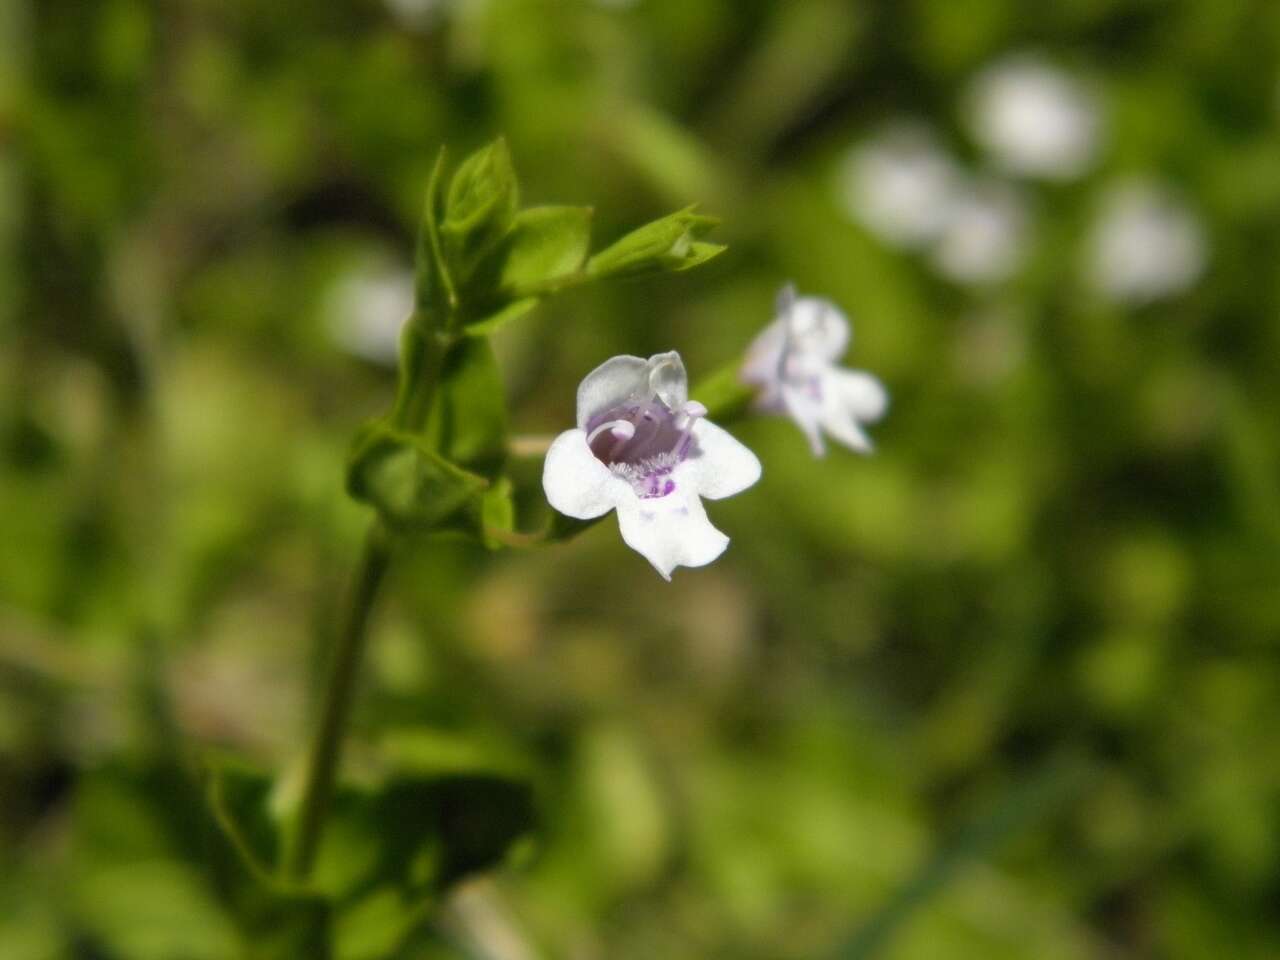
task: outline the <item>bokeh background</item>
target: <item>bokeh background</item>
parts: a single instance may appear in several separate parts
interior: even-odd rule
[[[605,521],[569,544],[520,554],[427,539],[401,556],[379,611],[353,727],[354,750],[389,724],[481,738],[528,759],[537,772],[541,826],[513,863],[460,889],[407,958],[1259,958],[1280,956],[1280,286],[1280,7],[1265,0],[922,0],[871,2],[424,0],[5,0],[0,28],[0,957],[154,960],[236,956],[236,932],[203,865],[164,823],[175,798],[155,764],[216,745],[284,770],[303,744],[318,659],[368,516],[340,489],[346,442],[361,420],[386,408],[422,190],[439,146],[458,155],[504,133],[529,201],[591,204],[597,245],[690,201],[720,216],[728,253],[695,272],[568,293],[499,336],[514,428],[541,434],[567,426],[578,379],[607,355],[680,349],[695,380],[733,360],[768,319],[782,282],[838,302],[855,324],[849,365],[877,373],[893,395],[870,458],[838,450],[816,462],[791,423],[760,418],[733,426],[766,465],[759,486],[710,510],[734,542],[720,562],[663,583]]]

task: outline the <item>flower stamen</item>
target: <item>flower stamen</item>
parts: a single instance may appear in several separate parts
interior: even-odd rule
[[[636,425],[626,419],[618,419],[604,422],[589,433],[587,440],[589,447],[601,433],[608,431],[620,441],[615,450],[635,436],[636,430]]]
[[[692,434],[694,425],[699,418],[705,417],[708,411],[704,405],[696,401],[689,401],[681,409],[675,418],[675,426],[681,432],[673,452],[678,459],[683,460],[687,454],[693,439]]]

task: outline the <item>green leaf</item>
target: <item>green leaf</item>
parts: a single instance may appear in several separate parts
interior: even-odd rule
[[[210,770],[206,787],[206,797],[213,820],[246,873],[261,885],[268,888],[277,887],[277,882],[261,850],[275,848],[276,832],[265,816],[267,800],[271,785],[269,777],[256,771],[239,770],[231,776],[219,762]],[[252,810],[257,816],[242,819],[237,810]],[[251,833],[248,822],[255,828]]]
[[[706,262],[724,250],[724,245],[705,242],[699,239],[719,223],[717,219],[696,214],[692,206],[636,229],[590,259],[587,265],[587,273],[593,278],[609,276],[633,276],[662,271],[683,271]]]
[[[357,434],[349,460],[347,476],[347,490],[352,497],[373,506],[392,529],[435,529],[489,486],[485,479],[451,463],[433,449],[420,437],[397,430],[382,420],[374,420]]]
[[[504,385],[490,342],[483,338],[465,338],[454,344],[446,356],[440,374],[441,381],[426,432],[427,444],[449,461],[485,477],[495,477],[506,459],[508,429]]]
[[[458,169],[450,184],[440,231],[448,259],[456,268],[458,274],[465,278],[487,253],[494,249],[512,226],[518,207],[518,187],[509,151],[504,140],[500,138],[467,158]]]
[[[467,323],[463,330],[469,337],[486,337],[502,326],[530,312],[540,304],[542,298],[538,296],[529,296],[506,304],[491,311],[482,312],[478,318]]]
[[[592,210],[587,207],[561,206],[544,206],[525,209],[516,215],[511,232],[506,240],[499,278],[500,288],[516,294],[553,287],[554,283],[579,273],[589,251]]]
[[[410,326],[433,330],[443,325],[450,307],[456,303],[456,291],[444,258],[438,227],[441,182],[445,161],[445,152],[443,147],[438,155],[428,182],[415,253],[415,317]]]
[[[332,817],[320,847],[315,872],[316,882],[332,896],[354,902],[389,884],[417,897],[439,892],[468,873],[492,867],[504,859],[516,841],[531,830],[535,820],[532,788],[524,764],[501,749],[473,738],[417,729],[390,733],[375,754],[381,762],[381,776],[370,786],[345,785],[335,798]]]
[[[269,865],[278,840],[278,824],[270,809],[275,780],[271,774],[237,756],[221,753],[205,758],[210,768],[205,792],[212,816],[240,871],[224,883],[249,943],[246,956],[266,960],[297,956],[328,958],[329,925],[331,921],[331,904],[313,888],[288,884],[273,873]]]
[[[420,897],[406,899],[402,892],[394,887],[388,886],[376,889],[350,905],[335,917],[333,927],[333,953],[335,960],[384,960],[394,955],[404,941],[425,918],[430,901]]]

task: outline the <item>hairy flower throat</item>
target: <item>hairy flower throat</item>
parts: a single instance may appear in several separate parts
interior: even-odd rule
[[[665,497],[676,491],[676,483],[672,476],[675,468],[689,456],[694,448],[693,427],[698,418],[705,416],[706,408],[697,402],[687,402],[672,409],[656,394],[643,401],[625,404],[599,414],[588,423],[587,443],[593,454],[613,472],[629,482],[642,499]]]

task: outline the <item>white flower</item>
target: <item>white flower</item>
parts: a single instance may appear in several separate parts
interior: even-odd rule
[[[1190,287],[1202,274],[1207,256],[1207,243],[1201,223],[1169,190],[1145,180],[1132,180],[1113,186],[1104,199],[1088,248],[1087,270],[1093,286],[1110,299],[1124,303],[1141,304],[1175,295]]]
[[[751,344],[739,376],[745,382],[759,387],[756,405],[764,411],[785,414],[797,423],[806,436],[816,457],[825,455],[823,432],[855,451],[870,452],[873,445],[860,424],[880,419],[889,405],[887,394],[880,382],[868,373],[836,367],[852,337],[849,321],[831,301],[813,297],[797,297],[794,287],[789,285],[778,294],[776,319]]]
[[[956,282],[981,286],[1000,282],[1012,274],[1022,261],[1027,231],[1027,212],[1021,195],[1007,183],[985,180],[966,185],[953,200],[945,228],[932,252],[934,263],[943,274]]]
[[[380,265],[371,262],[352,269],[339,278],[328,296],[327,307],[329,330],[335,341],[348,352],[378,364],[394,366],[397,361],[400,334],[414,307],[414,279],[411,270]]]
[[[757,456],[726,432],[705,419],[706,407],[688,400],[686,372],[678,352],[668,352],[645,359],[625,355],[611,358],[586,376],[577,392],[577,427],[559,434],[547,453],[542,482],[550,504],[566,516],[590,520],[616,509],[623,541],[647,558],[665,579],[676,566],[700,567],[716,559],[726,548],[729,539],[709,522],[700,498],[721,499],[751,487],[762,473]]]
[[[420,30],[429,28],[437,20],[447,14],[447,9],[451,4],[451,0],[386,0],[386,4],[403,25],[411,29]]]
[[[983,70],[973,82],[968,95],[968,120],[974,138],[995,157],[1004,170],[1026,176],[1062,180],[1078,177],[1090,167],[1097,155],[1101,131],[1099,109],[1088,89],[1072,76],[1032,53],[1009,56]]]
[[[918,123],[900,121],[890,125],[866,142],[852,148],[840,170],[840,189],[845,210],[852,217],[889,244],[908,249],[920,248],[934,240],[944,227],[958,174],[954,163],[942,150],[930,129]]]

